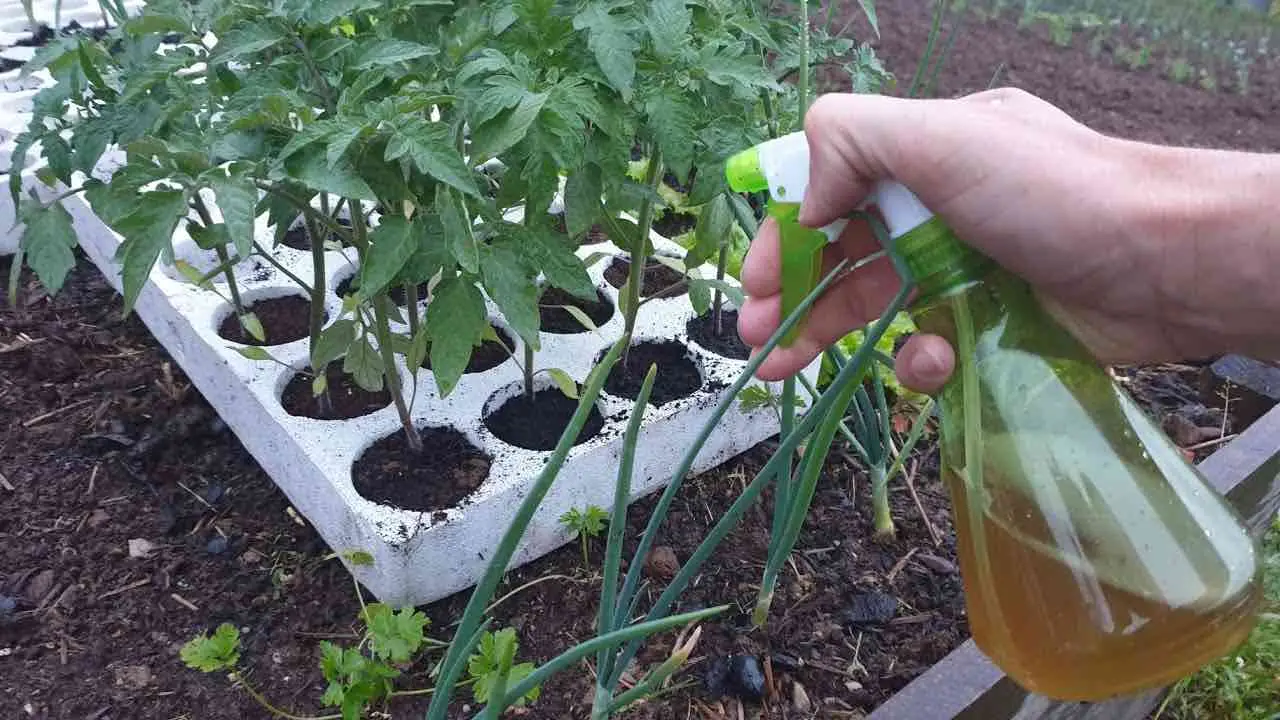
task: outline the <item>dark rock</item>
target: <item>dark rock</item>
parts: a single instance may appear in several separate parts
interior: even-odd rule
[[[771,656],[771,662],[774,667],[784,670],[793,671],[797,670],[804,664],[800,659],[794,656],[783,653],[773,653]]]
[[[937,556],[925,553],[921,553],[915,556],[917,560],[928,569],[934,573],[948,575],[956,574],[958,570],[955,564],[948,560]]]
[[[728,696],[751,701],[759,701],[764,697],[765,679],[759,660],[753,655],[734,655],[714,658],[708,664],[703,676],[704,687],[712,697]]]
[[[895,597],[881,592],[870,592],[856,595],[842,614],[844,621],[850,625],[866,627],[882,625],[892,619],[896,613],[898,601]]]
[[[709,661],[703,674],[704,687],[711,696],[718,697],[727,694],[727,684],[730,663],[727,657],[716,657]]]
[[[644,567],[646,575],[654,579],[667,580],[674,578],[680,569],[681,565],[673,549],[669,546],[661,545],[653,548],[647,556]]]
[[[202,495],[203,499],[211,505],[215,504],[225,496],[226,492],[225,486],[219,483],[211,483],[203,490]]]
[[[220,555],[226,552],[230,548],[230,543],[228,539],[220,535],[211,539],[206,546],[206,550],[209,554],[216,555]]]
[[[18,599],[8,596],[0,595],[0,619],[4,618],[13,613],[16,609],[18,603]]]

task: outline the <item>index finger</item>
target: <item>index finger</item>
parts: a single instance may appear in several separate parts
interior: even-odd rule
[[[781,245],[779,229],[775,218],[766,218],[750,248],[742,266],[741,281],[744,292],[750,296],[760,298],[772,296],[781,292]],[[839,237],[839,245],[845,256],[852,260],[862,259],[878,251],[880,247],[869,222],[864,218],[853,218]]]

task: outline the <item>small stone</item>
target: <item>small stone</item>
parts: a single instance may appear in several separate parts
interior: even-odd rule
[[[149,557],[155,548],[154,544],[143,538],[133,538],[128,541],[128,553],[131,558],[145,558]]]
[[[43,599],[53,588],[54,578],[54,574],[52,570],[44,570],[37,574],[28,581],[25,591],[26,599],[33,605],[38,605]]]
[[[740,655],[731,657],[729,665],[729,684],[734,696],[744,700],[759,701],[764,697],[765,687],[765,677],[759,661],[755,656],[747,655]]]
[[[258,563],[265,559],[265,556],[261,553],[253,549],[248,549],[240,557],[241,562],[247,565],[253,565]]]
[[[1182,414],[1175,413],[1167,416],[1163,423],[1164,430],[1179,446],[1184,447],[1196,445],[1210,439],[1216,439],[1220,434],[1220,428],[1200,427]]]
[[[217,535],[206,543],[206,552],[212,555],[220,555],[226,552],[230,545],[228,539],[220,535]]]
[[[898,602],[895,597],[881,592],[870,592],[856,595],[843,613],[843,618],[847,624],[858,626],[875,626],[882,625],[892,619],[896,613]]]
[[[703,674],[703,684],[708,693],[714,697],[720,697],[728,693],[729,659],[722,656],[710,659]]]
[[[799,682],[794,682],[792,688],[792,706],[798,713],[808,713],[812,711],[812,703],[805,689]]]
[[[18,601],[17,599],[9,596],[0,595],[0,619],[4,618],[13,613],[16,609]]]
[[[152,677],[151,671],[146,666],[136,665],[127,665],[114,668],[115,684],[134,690],[140,690],[150,684]]]
[[[87,525],[91,528],[99,528],[111,520],[109,513],[105,510],[100,508],[94,510],[90,515],[87,521]]]
[[[860,682],[851,680],[844,683],[845,688],[851,692],[855,691],[860,690],[864,687]]]
[[[675,577],[680,569],[680,563],[673,549],[669,546],[655,546],[647,556],[645,563],[646,574],[653,579],[664,580],[669,580]]]
[[[945,575],[952,575],[958,572],[956,565],[947,559],[930,554],[924,553],[920,553],[915,556],[918,561],[928,569],[935,573]]]
[[[773,653],[771,656],[771,661],[774,667],[784,670],[793,671],[797,670],[804,664],[800,659],[794,656],[782,653]]]
[[[202,495],[203,499],[212,506],[224,497],[226,493],[226,489],[224,485],[217,483],[212,483],[203,490]]]

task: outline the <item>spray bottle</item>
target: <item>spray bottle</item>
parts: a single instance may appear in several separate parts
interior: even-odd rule
[[[1263,597],[1257,546],[1238,516],[1178,449],[1071,333],[1047,313],[1027,284],[963,242],[901,183],[881,182],[868,199],[885,221],[893,251],[918,292],[907,310],[919,329],[946,338],[956,350],[956,370],[939,394],[941,473],[950,495],[971,633],[978,647],[1025,689],[1061,701],[1096,701],[1167,685],[1230,652],[1250,634]],[[809,146],[802,132],[757,145],[731,159],[725,171],[735,192],[769,192],[769,214],[780,223],[784,317],[819,281],[821,249],[843,229],[844,221],[818,231],[801,226],[796,219],[808,185]]]

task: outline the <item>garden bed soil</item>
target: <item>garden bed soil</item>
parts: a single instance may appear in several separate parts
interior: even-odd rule
[[[484,419],[485,426],[498,438],[509,444],[526,449],[544,451],[553,450],[577,409],[577,401],[565,396],[558,388],[552,387],[535,391],[531,399],[521,392],[505,401]],[[604,418],[597,408],[593,408],[574,443],[578,445],[598,435],[604,425]]]
[[[290,415],[322,420],[339,420],[355,418],[370,414],[388,406],[393,401],[390,392],[384,388],[376,392],[371,392],[359,386],[352,375],[344,372],[342,359],[338,359],[327,365],[325,375],[327,387],[328,407],[324,406],[313,391],[314,371],[297,372],[287,383],[281,395],[281,405]]]
[[[703,377],[696,363],[691,359],[685,345],[671,341],[647,341],[632,345],[622,360],[615,364],[605,382],[604,391],[616,397],[637,398],[650,367],[657,364],[657,370],[649,401],[653,406],[661,406],[675,400],[691,396],[702,387]]]
[[[270,346],[281,345],[308,337],[310,330],[310,301],[302,295],[286,295],[281,297],[258,300],[247,305],[245,309],[255,315],[261,323],[265,340],[261,341],[249,334],[243,327],[234,311],[228,313],[219,326],[218,333],[220,337],[231,341],[253,346]]]
[[[671,289],[684,282],[684,276],[672,268],[656,260],[648,260],[644,268],[641,297],[646,298],[661,295],[665,298],[676,297],[685,292],[675,293]],[[630,260],[616,256],[610,263],[604,274],[605,279],[615,288],[622,289],[629,280]]]
[[[738,314],[736,310],[724,309],[721,314],[721,334],[716,334],[714,319],[710,312],[691,319],[686,325],[686,330],[691,340],[709,351],[724,357],[743,361],[750,357],[751,348],[743,342],[738,332]]]
[[[420,452],[410,449],[405,433],[400,429],[374,443],[353,464],[352,477],[356,491],[365,499],[411,511],[442,510],[457,506],[488,478],[491,459],[459,432],[451,428],[427,426],[419,429],[422,445]]]
[[[669,238],[675,238],[694,229],[697,222],[697,217],[689,213],[668,211],[653,221],[652,229],[663,236]]]
[[[464,370],[466,374],[482,373],[497,367],[511,358],[511,354],[515,347],[515,342],[505,330],[495,325],[490,325],[501,341],[484,340],[480,346],[473,348],[469,361]],[[431,369],[430,352],[423,359],[421,367],[425,369]]]
[[[23,271],[17,307],[0,307],[0,499],[0,594],[16,603],[0,617],[0,716],[42,718],[199,717],[212,720],[267,717],[251,699],[219,673],[207,675],[184,668],[177,650],[189,637],[228,621],[242,628],[242,663],[252,681],[276,703],[300,714],[329,714],[317,701],[326,687],[317,665],[321,639],[353,646],[359,607],[348,574],[195,391],[134,314],[123,319],[119,298],[83,257],[56,299],[45,298]],[[769,626],[750,632],[748,619],[765,552],[771,504],[767,492],[711,559],[681,602],[680,610],[731,602],[727,616],[707,622],[683,679],[690,684],[627,714],[637,720],[740,717],[736,701],[716,698],[704,688],[703,674],[733,653],[768,659],[779,694],[770,704],[783,706],[797,680],[824,717],[854,717],[877,706],[967,637],[946,497],[927,440],[918,453],[913,485],[896,481],[889,490],[898,539],[875,543],[866,474],[840,452],[831,453],[793,559],[782,575]],[[970,20],[940,78],[945,95],[981,89],[1003,61],[1006,81],[1037,92],[1098,129],[1140,139],[1261,150],[1280,150],[1278,74],[1256,72],[1251,96],[1204,92],[1092,59],[1083,50],[1059,48],[1006,22]],[[525,587],[494,609],[497,625],[518,629],[521,661],[543,662],[594,633],[601,543],[593,541],[588,569],[574,543],[509,574],[498,595]],[[767,443],[684,484],[657,541],[683,562],[771,451]],[[1221,411],[1222,397],[1198,395],[1195,382],[1202,364],[1119,369],[1123,384],[1176,436],[1179,427],[1214,428],[1224,438],[1245,428]],[[908,78],[928,30],[928,2],[908,0],[880,7],[882,55],[899,76]],[[521,717],[532,720],[580,718],[589,701],[590,669],[580,665],[546,683],[540,700]],[[849,625],[847,611],[873,590],[897,598],[893,619],[866,628]],[[468,597],[462,593],[423,608],[433,621],[429,634],[446,638]],[[655,499],[651,496],[634,504],[628,516],[628,545],[633,547]],[[396,681],[401,689],[427,686],[434,654]],[[392,701],[392,717],[421,717],[427,700],[410,696]],[[639,660],[644,668],[664,657],[674,638],[657,637]],[[1188,453],[1200,459],[1221,444],[1211,439]],[[666,583],[655,576],[641,601],[650,602]],[[151,542],[149,551],[130,557],[131,539]],[[467,717],[464,690],[452,716]],[[0,259],[0,279],[7,278],[11,259]],[[740,716],[756,717],[754,704]]]
[[[591,331],[584,324],[564,307],[571,306],[581,310],[596,327],[602,326],[612,318],[614,313],[614,306],[603,292],[597,289],[597,300],[593,302],[586,301],[558,288],[549,288],[539,297],[540,331],[555,334],[577,334]]]

